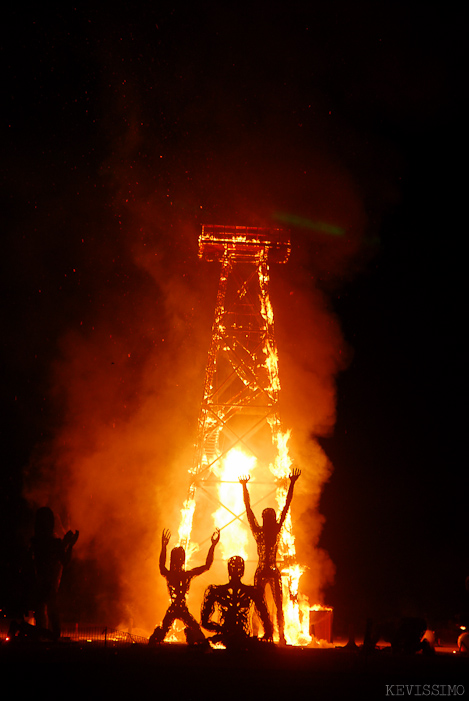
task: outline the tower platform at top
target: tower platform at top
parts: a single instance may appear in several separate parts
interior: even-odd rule
[[[278,263],[287,263],[291,251],[290,236],[290,231],[276,228],[240,226],[210,225],[203,225],[201,234],[199,238],[199,258],[210,262],[220,260],[226,256],[237,262],[256,262],[267,253],[269,262]]]

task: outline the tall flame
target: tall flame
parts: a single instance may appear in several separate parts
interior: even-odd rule
[[[242,492],[238,480],[239,476],[245,474],[251,474],[255,468],[257,460],[256,456],[248,456],[240,448],[234,448],[222,459],[217,462],[213,469],[220,481],[217,490],[221,506],[212,514],[215,526],[224,532],[220,542],[220,550],[224,561],[236,554],[247,560],[249,535],[242,523],[239,515],[243,513],[244,507]]]
[[[178,531],[179,540],[179,544],[186,549],[186,561],[189,561],[191,555],[198,547],[195,543],[190,543],[190,537],[192,529],[193,518],[196,504],[195,495],[195,489],[191,489],[188,497],[184,502],[183,507],[181,510],[181,520]]]

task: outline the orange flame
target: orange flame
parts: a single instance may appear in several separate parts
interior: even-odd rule
[[[223,505],[212,514],[215,526],[224,532],[220,542],[220,549],[223,559],[227,560],[234,554],[239,555],[245,559],[249,558],[247,547],[250,536],[238,516],[244,512],[244,505],[242,493],[238,480],[240,475],[253,473],[257,460],[255,456],[248,456],[240,448],[234,448],[213,467],[213,471],[220,480],[218,491],[220,501]]]

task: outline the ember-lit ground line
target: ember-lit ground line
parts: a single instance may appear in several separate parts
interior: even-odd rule
[[[416,697],[415,684],[457,688],[458,694],[446,694],[446,698],[463,698],[467,696],[469,660],[462,656],[438,651],[431,657],[420,655],[393,655],[388,647],[367,655],[359,649],[352,651],[343,647],[318,649],[289,646],[282,648],[271,646],[256,653],[232,654],[225,650],[200,651],[183,644],[162,644],[153,649],[146,644],[123,642],[105,645],[100,642],[64,642],[53,644],[0,644],[0,665],[10,689],[19,689],[26,678],[36,680],[35,689],[45,683],[50,684],[50,678],[61,685],[65,695],[79,691],[87,694],[87,698],[108,697],[112,694],[121,699],[127,693],[133,698],[154,692],[157,688],[179,699],[195,699],[204,697],[207,686],[225,699],[291,698],[292,692],[308,694],[308,698],[329,699],[361,698],[365,701],[404,695],[397,692],[400,685],[414,685],[414,693],[410,698]]]

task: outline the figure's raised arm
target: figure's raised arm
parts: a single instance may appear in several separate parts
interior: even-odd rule
[[[63,565],[69,564],[72,554],[72,550],[77,541],[79,536],[79,532],[78,530],[73,533],[70,529],[65,535],[62,541],[62,556],[61,560]]]
[[[166,567],[166,562],[167,546],[171,537],[171,533],[168,529],[164,529],[162,533],[162,542],[160,555],[159,562],[159,567],[161,575],[165,577],[169,574],[169,572]]]
[[[295,468],[292,472],[289,477],[290,481],[289,489],[287,495],[285,505],[282,511],[279,522],[280,528],[284,522],[291,504],[293,493],[295,483],[301,474],[300,470]]]
[[[217,527],[211,537],[211,545],[208,552],[205,565],[206,570],[210,569],[211,565],[213,564],[214,552],[215,548],[218,543],[220,539],[220,531]]]
[[[243,497],[247,515],[248,521],[252,531],[256,531],[260,529],[260,527],[251,508],[250,497],[247,487],[247,483],[250,479],[250,475],[239,476],[239,481],[243,488]]]
[[[188,573],[191,578],[199,575],[204,572],[209,570],[213,563],[214,555],[214,550],[220,539],[220,530],[217,528],[211,537],[211,545],[208,552],[205,564],[201,566],[191,569]]]

